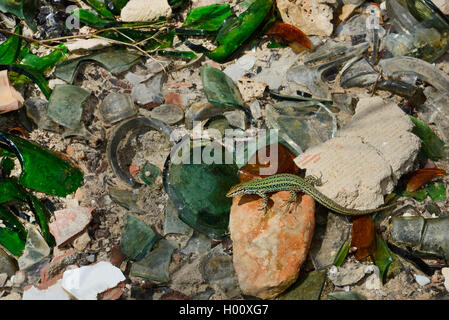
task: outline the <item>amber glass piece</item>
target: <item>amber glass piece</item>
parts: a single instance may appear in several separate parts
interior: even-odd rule
[[[415,191],[417,190],[429,182],[433,179],[439,176],[443,176],[446,175],[446,171],[442,169],[432,168],[425,168],[423,169],[419,169],[412,173],[410,178],[407,183],[406,192],[410,193]]]
[[[375,225],[372,217],[368,215],[368,216],[353,217],[352,240],[351,247],[356,247],[355,258],[358,260],[366,260],[375,253],[376,247],[376,240]]]
[[[256,152],[250,159],[247,164],[242,167],[239,171],[239,176],[240,182],[245,182],[266,177],[270,175],[261,175],[260,170],[262,168],[268,168],[272,165],[277,166],[276,172],[272,174],[276,174],[282,173],[299,174],[299,169],[296,165],[293,160],[295,157],[286,147],[281,144],[277,143],[275,148],[274,144],[266,146]],[[271,150],[277,150],[277,157],[271,154]],[[277,159],[276,163],[270,164],[270,159]]]
[[[266,32],[268,35],[278,37],[288,44],[292,44],[293,49],[296,51],[303,51],[296,45],[298,44],[302,47],[309,50],[313,49],[312,45],[306,34],[304,34],[301,30],[294,26],[289,24],[279,22],[275,22],[273,26]]]

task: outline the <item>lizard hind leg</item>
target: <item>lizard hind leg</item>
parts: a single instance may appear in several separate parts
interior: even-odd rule
[[[309,175],[304,178],[305,181],[313,186],[322,186],[325,182],[322,181],[322,172],[319,177],[313,175]]]
[[[296,203],[298,198],[297,193],[299,191],[295,190],[288,190],[290,194],[290,197],[280,206],[283,207],[288,207],[293,204]]]

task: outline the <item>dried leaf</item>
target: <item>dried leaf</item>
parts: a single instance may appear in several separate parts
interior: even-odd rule
[[[353,217],[352,238],[351,246],[357,248],[355,255],[356,260],[365,260],[369,257],[373,255],[376,248],[376,242],[375,225],[372,217],[368,215],[368,216]]]
[[[299,45],[309,50],[314,49],[312,45],[306,34],[305,34],[299,29],[292,25],[280,22],[276,22],[267,32],[268,35],[276,36],[281,38],[286,42],[292,45],[296,51],[302,51],[300,47],[296,46]]]
[[[411,193],[417,190],[429,182],[433,179],[439,176],[443,176],[447,174],[446,173],[445,170],[434,168],[423,168],[425,169],[420,169],[412,173],[411,177],[407,183],[406,192]]]

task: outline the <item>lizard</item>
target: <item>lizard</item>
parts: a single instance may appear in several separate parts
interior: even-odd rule
[[[296,202],[298,192],[302,192],[314,198],[319,203],[333,211],[341,214],[355,216],[370,214],[388,209],[397,205],[397,203],[380,207],[376,209],[360,210],[346,208],[340,205],[326,196],[314,187],[323,185],[321,179],[314,176],[307,176],[304,178],[291,174],[276,174],[271,176],[249,182],[240,183],[231,188],[226,195],[226,197],[233,197],[239,195],[252,194],[256,194],[264,199],[264,205],[258,209],[267,211],[268,201],[267,193],[270,193],[284,190],[290,192],[290,197],[286,202],[286,204]]]

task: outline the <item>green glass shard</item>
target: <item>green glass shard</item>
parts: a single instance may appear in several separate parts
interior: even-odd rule
[[[188,14],[182,28],[193,29],[211,31],[217,31],[223,23],[225,19],[229,17],[232,13],[232,11],[229,4],[213,4],[215,5],[204,6],[194,9]]]
[[[27,233],[22,225],[14,214],[6,208],[0,205],[0,218],[1,224],[5,226],[3,227],[0,226],[0,244],[5,248],[12,254],[17,257],[21,255],[24,249],[26,241]]]
[[[218,47],[210,53],[209,52],[208,57],[218,62],[223,62],[243,44],[258,28],[263,22],[273,6],[273,0],[255,0],[246,11],[239,15],[237,24],[235,18],[231,26],[226,26],[226,32],[222,33],[217,37],[216,42],[218,43]]]
[[[375,265],[379,268],[380,272],[380,276],[383,283],[385,283],[387,273],[390,266],[394,260],[394,258],[388,247],[386,243],[381,236],[377,235],[377,247],[375,252],[374,253],[374,259]]]
[[[185,3],[188,1],[186,0],[168,0],[168,3],[172,9],[176,9],[180,7]]]
[[[0,64],[3,64],[7,65],[11,64],[15,64],[19,55],[21,44],[21,39],[18,37],[11,35],[5,42],[0,45]],[[16,27],[15,32],[17,34],[21,34],[22,28],[21,24],[20,25]]]
[[[18,18],[23,19],[33,32],[37,32],[37,27],[34,21],[35,14],[38,10],[38,0],[0,0],[0,11],[7,13],[11,13],[17,16]]]
[[[113,14],[118,15],[120,14],[122,8],[127,4],[129,0],[105,0],[106,7],[110,10]]]
[[[56,196],[64,197],[71,193],[75,192],[81,185],[83,181],[83,175],[80,169],[69,160],[62,155],[43,148],[22,138],[6,133],[0,132],[0,147],[14,153],[18,158],[22,167],[22,171],[18,180],[19,184],[27,188]]]
[[[7,70],[12,71],[25,76],[31,80],[36,84],[37,84],[46,98],[49,99],[52,91],[49,87],[47,82],[43,76],[38,72],[28,66],[15,64],[9,65],[0,64],[0,70]]]
[[[118,74],[131,68],[134,64],[138,63],[141,57],[140,55],[122,50],[109,50],[73,59],[64,61],[56,65],[55,71],[54,72],[55,76],[69,83],[73,83],[76,71],[81,63],[92,61],[99,64],[107,70],[114,74]]]
[[[319,300],[321,295],[322,290],[326,279],[327,270],[323,270],[319,271],[314,271],[307,273],[300,272],[299,278],[295,284],[294,284],[277,298],[279,300]]]
[[[35,55],[29,53],[25,55],[20,64],[28,67],[36,70],[36,71],[41,73],[47,70],[64,58],[68,51],[64,44],[61,44],[58,49],[43,57],[39,57]]]
[[[156,181],[157,177],[161,174],[161,170],[156,166],[150,163],[147,163],[141,168],[140,173],[140,177],[146,184],[150,186]]]
[[[6,156],[2,158],[0,162],[0,167],[1,167],[3,172],[8,176],[9,176],[11,172],[15,165],[14,166],[14,161],[9,157]]]
[[[165,239],[161,239],[153,250],[149,252],[143,259],[138,262],[133,263],[130,271],[130,275],[133,276],[141,277],[160,282],[167,282],[170,280],[169,275],[169,266],[173,252],[176,247],[172,242]]]
[[[433,160],[445,160],[449,159],[449,148],[432,130],[428,125],[414,117],[410,116],[411,119],[415,125],[415,126],[412,132],[419,137],[422,141],[422,149],[427,157]]]
[[[213,67],[209,64],[204,64],[201,70],[201,78],[204,90],[207,98],[209,102],[214,104],[226,106],[230,106],[238,108],[243,108],[244,102],[240,93],[237,87],[231,78],[226,75],[225,73],[218,69]]]
[[[194,52],[190,51],[184,51],[164,50],[158,50],[157,53],[158,55],[167,57],[172,58],[182,59],[187,60],[193,60],[197,58],[197,56]]]
[[[446,199],[446,188],[444,183],[440,181],[434,181],[436,182],[429,183],[425,188],[425,189],[432,200],[434,202],[441,201],[445,201]]]
[[[340,267],[343,263],[349,251],[350,241],[346,241],[342,247],[341,248],[335,260],[334,266]]]
[[[15,178],[9,178],[0,180],[0,204],[4,203],[8,201],[15,201],[24,202],[28,204],[33,212],[38,223],[41,229],[43,236],[46,241],[50,246],[54,246],[55,242],[54,238],[50,232],[48,224],[50,219],[50,213],[40,202],[36,197],[31,194],[27,192],[20,186]]]
[[[327,296],[328,298],[334,300],[366,300],[366,298],[362,295],[356,292],[352,291],[347,292],[343,291],[339,291],[341,292],[337,292],[329,293]]]
[[[175,30],[167,30],[167,32],[164,32],[153,38],[146,42],[145,49],[147,51],[153,51],[157,49],[162,49],[171,47],[173,44],[175,34]]]
[[[83,9],[76,9],[70,13],[72,15],[82,23],[95,28],[103,28],[119,26],[120,24],[119,22],[96,15],[94,11]]]
[[[154,245],[157,241],[159,237],[156,232],[142,221],[133,215],[128,213],[125,217],[125,229],[121,237],[120,246],[121,250],[126,257],[131,260],[140,260],[152,249]]]
[[[19,257],[18,262],[20,270],[29,270],[38,263],[50,255],[51,250],[47,243],[43,238],[37,229],[37,228],[32,225],[28,224],[27,227],[28,234],[23,254]]]
[[[172,150],[170,161],[166,166],[163,174],[164,186],[166,191],[178,210],[180,219],[188,225],[198,231],[219,239],[227,234],[230,208],[232,203],[231,199],[225,197],[226,192],[234,185],[239,183],[237,172],[238,168],[232,161],[232,154],[228,154],[220,145],[213,143],[203,146],[193,146],[189,140],[185,140]]]
[[[97,12],[103,16],[104,17],[113,20],[115,19],[114,14],[109,11],[104,0],[86,0],[88,4],[92,6],[95,10]]]
[[[82,105],[86,99],[90,96],[90,92],[77,86],[62,84],[64,85],[56,85],[50,98],[47,108],[47,114],[50,119],[59,124],[70,129],[74,130],[78,128],[80,124],[82,113]]]

